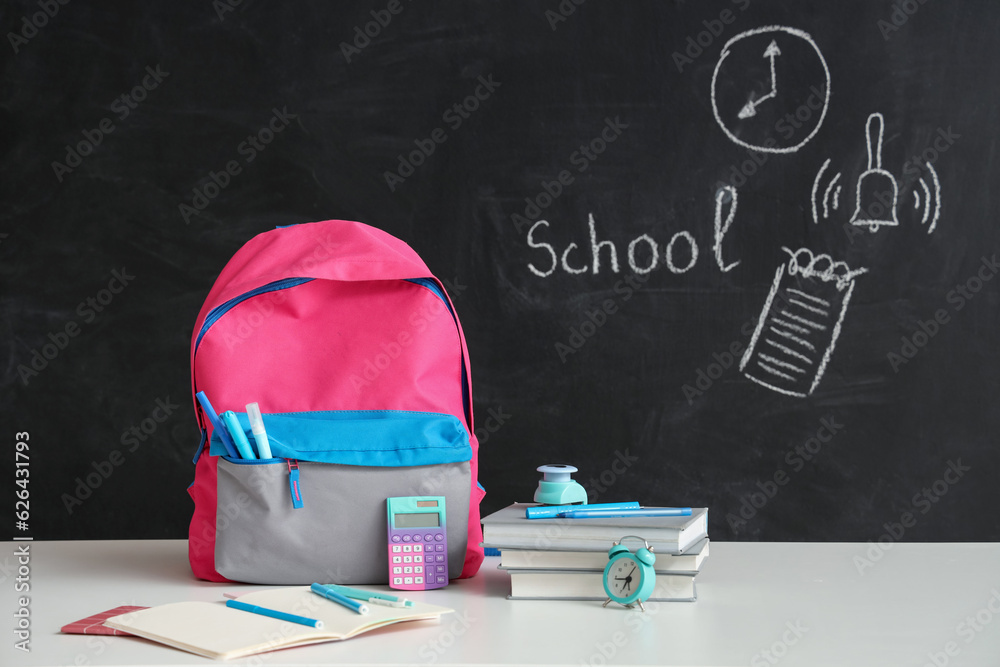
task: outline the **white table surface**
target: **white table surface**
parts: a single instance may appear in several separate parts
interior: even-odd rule
[[[247,664],[262,665],[540,664],[545,665],[810,665],[884,666],[895,665],[1000,666],[1000,544],[894,544],[860,574],[855,557],[866,558],[870,545],[850,544],[714,542],[698,580],[698,602],[650,604],[646,613],[592,602],[507,601],[508,579],[491,557],[475,578],[452,583],[448,588],[409,595],[457,610],[438,622],[420,622],[387,628],[347,641],[300,647],[222,664],[138,638],[61,635],[60,626],[121,604],[149,606],[184,600],[220,600],[223,592],[248,592],[257,586],[206,583],[193,578],[188,567],[185,541],[134,541],[30,542],[30,654],[14,650],[14,612],[18,605],[16,548],[25,543],[6,542],[0,555],[0,581],[5,629],[0,661],[2,666]]]

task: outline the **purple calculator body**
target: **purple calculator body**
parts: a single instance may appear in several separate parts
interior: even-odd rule
[[[445,497],[411,496],[387,498],[389,582],[391,588],[403,590],[425,590],[445,587],[448,583],[448,553],[446,532]]]

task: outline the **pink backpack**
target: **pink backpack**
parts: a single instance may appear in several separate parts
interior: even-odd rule
[[[385,232],[357,222],[332,220],[280,228],[258,235],[243,246],[226,265],[208,295],[194,327],[191,351],[192,393],[204,392],[217,412],[233,411],[248,437],[251,433],[245,405],[258,402],[270,444],[271,459],[233,457],[197,400],[194,407],[203,438],[195,458],[195,480],[188,490],[196,505],[189,533],[189,556],[194,575],[207,580],[293,585],[314,583],[386,583],[388,578],[386,498],[400,496],[445,496],[449,577],[470,577],[478,571],[483,558],[479,505],[485,492],[478,483],[478,443],[474,435],[469,359],[463,332],[444,288],[409,246]]]

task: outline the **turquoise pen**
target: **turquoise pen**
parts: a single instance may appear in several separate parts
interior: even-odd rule
[[[317,583],[313,583],[310,588],[312,592],[363,615],[369,613],[369,608],[364,604],[348,597],[336,591]]]
[[[226,426],[242,458],[252,460],[256,459],[254,452],[240,424],[236,415],[233,411],[227,411],[222,414],[222,419]]]
[[[370,602],[377,604],[381,601],[390,603],[394,606],[400,606],[413,607],[413,602],[405,598],[401,598],[393,595],[353,588],[341,585],[333,584],[328,584],[323,587],[337,592],[349,598]]]
[[[562,512],[557,516],[563,518],[584,519],[593,518],[651,517],[667,517],[688,516],[692,515],[692,508],[644,508],[628,510],[595,510],[579,509]]]
[[[238,601],[233,599],[226,600],[226,606],[232,608],[268,617],[291,622],[320,629],[324,627],[323,621],[267,608]]]
[[[527,519],[556,518],[565,512],[586,509],[592,509],[605,511],[613,509],[617,510],[634,509],[640,509],[640,503],[633,501],[627,502],[580,505],[536,506],[526,508],[525,513]]]

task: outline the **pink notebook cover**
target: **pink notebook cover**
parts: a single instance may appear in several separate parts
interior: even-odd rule
[[[120,606],[113,609],[93,615],[78,621],[68,624],[61,628],[61,632],[65,634],[116,635],[131,636],[130,633],[113,629],[103,625],[104,621],[111,617],[131,612],[142,610],[148,608],[140,606]]]

